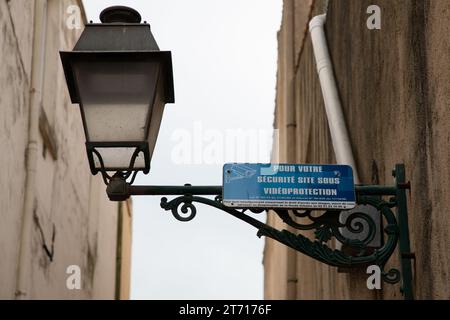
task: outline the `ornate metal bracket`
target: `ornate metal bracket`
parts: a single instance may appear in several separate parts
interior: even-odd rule
[[[364,267],[371,265],[378,265],[382,271],[382,281],[393,284],[401,281],[401,290],[404,295],[405,299],[413,299],[412,282],[411,257],[413,256],[410,252],[408,222],[406,200],[406,189],[409,189],[409,184],[405,183],[405,171],[403,165],[397,165],[394,174],[396,181],[394,186],[362,185],[356,185],[357,201],[358,205],[373,206],[381,216],[384,224],[383,232],[385,236],[383,245],[378,248],[372,248],[368,245],[376,235],[376,225],[370,216],[363,212],[352,211],[345,221],[340,220],[340,211],[329,210],[320,212],[311,210],[301,211],[296,210],[263,208],[237,209],[225,206],[222,202],[222,186],[216,186],[133,186],[125,181],[121,175],[115,175],[108,184],[107,193],[111,200],[123,200],[132,195],[174,195],[179,196],[169,201],[165,196],[161,200],[161,207],[170,212],[177,220],[185,222],[192,220],[196,215],[197,211],[195,203],[203,204],[217,208],[253,226],[258,230],[257,235],[269,237],[312,258],[334,267],[343,267],[347,268]],[[277,215],[292,229],[300,230],[314,230],[315,239],[311,240],[303,235],[286,230],[278,230],[252,217],[247,213],[260,213],[267,210]],[[393,268],[386,270],[386,265],[396,248],[399,244],[400,261],[401,269]],[[348,250],[337,250],[331,248],[333,239],[343,244]],[[358,234],[363,236],[351,238],[347,234]],[[200,195],[216,196],[213,200]]]

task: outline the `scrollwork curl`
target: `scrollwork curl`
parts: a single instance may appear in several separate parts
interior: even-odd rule
[[[182,196],[169,201],[168,202],[167,198],[163,197],[160,204],[161,208],[167,210],[171,210],[173,216],[179,221],[186,222],[190,221],[195,218],[197,211],[195,205],[193,205],[191,196]]]
[[[387,272],[382,272],[382,277],[383,281],[388,283],[393,284],[398,283],[401,279],[401,274],[399,270],[394,268],[390,268]]]

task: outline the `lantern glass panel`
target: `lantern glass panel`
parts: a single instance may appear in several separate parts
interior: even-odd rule
[[[137,147],[106,147],[98,147],[94,149],[96,149],[100,154],[103,161],[104,166],[109,170],[107,171],[127,170],[133,155]],[[133,167],[134,169],[141,170],[145,168],[145,161],[144,156],[141,151],[137,156]],[[100,169],[101,167],[100,161],[97,155],[93,156],[94,160],[95,168]]]
[[[151,111],[156,91],[159,74],[159,63],[154,61],[131,61],[109,60],[98,61],[86,59],[78,61],[73,65],[80,98],[86,137],[87,142],[107,142],[146,141],[147,137]]]

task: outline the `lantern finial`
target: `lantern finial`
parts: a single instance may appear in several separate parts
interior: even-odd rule
[[[100,15],[100,21],[103,23],[141,23],[141,15],[135,10],[129,7],[123,6],[112,6],[103,10]]]

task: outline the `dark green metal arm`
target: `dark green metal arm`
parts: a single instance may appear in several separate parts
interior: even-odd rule
[[[340,221],[340,211],[330,210],[326,211],[314,210],[299,211],[295,209],[265,208],[251,208],[237,209],[225,206],[222,202],[222,186],[131,186],[121,175],[112,177],[108,185],[107,192],[111,200],[123,200],[133,195],[179,196],[169,201],[165,196],[161,200],[161,207],[171,212],[176,219],[185,222],[192,220],[196,215],[197,211],[195,203],[205,204],[225,212],[253,226],[258,230],[257,235],[269,237],[316,260],[320,261],[331,266],[348,268],[363,267],[370,265],[378,265],[382,271],[382,278],[385,282],[393,284],[401,281],[401,289],[406,299],[413,299],[411,256],[409,244],[409,237],[405,190],[409,188],[409,184],[404,181],[404,165],[397,165],[394,174],[396,178],[395,184],[390,186],[370,185],[355,185],[358,205],[374,207],[382,218],[384,238],[383,245],[378,248],[374,248],[369,245],[376,235],[376,225],[371,217],[365,212],[352,211],[345,221]],[[291,228],[299,230],[314,230],[315,240],[311,240],[301,234],[297,234],[287,230],[278,230],[252,217],[246,213],[260,213],[264,211],[277,215]],[[401,271],[395,268],[385,271],[385,266],[399,244]],[[333,238],[344,245],[349,250],[336,250],[331,248]],[[353,237],[349,238],[348,234],[365,235],[362,237]],[[199,196],[215,196],[214,200]],[[396,207],[396,214],[391,210]]]
[[[301,230],[315,229],[316,241],[312,241],[301,234],[295,234],[286,230],[278,230],[246,214],[247,211],[260,212],[266,209],[236,209],[224,206],[219,195],[212,199],[190,195],[183,195],[170,201],[165,198],[161,199],[161,207],[166,210],[170,210],[175,218],[184,222],[192,220],[196,216],[197,210],[193,203],[197,202],[217,208],[255,227],[258,231],[257,235],[269,237],[317,260],[332,266],[349,268],[374,264],[379,265],[383,269],[387,261],[394,251],[399,238],[399,232],[395,216],[391,210],[392,202],[385,202],[378,197],[371,197],[365,196],[359,198],[359,203],[376,207],[386,219],[387,224],[384,230],[388,238],[384,245],[370,254],[366,254],[367,250],[367,244],[373,238],[375,227],[369,224],[371,231],[369,237],[363,241],[348,239],[342,236],[339,228],[351,228],[352,223],[357,218],[369,221],[370,217],[366,217],[363,213],[355,213],[355,217],[349,217],[346,224],[339,223],[339,211],[327,211],[318,217],[309,216],[314,222],[306,225],[294,223],[287,210],[273,209],[287,224]],[[325,243],[333,237],[344,244],[357,250],[358,255],[349,255],[337,250],[332,249]],[[395,283],[400,280],[400,271],[391,268],[388,272],[383,272],[383,278],[386,282]],[[361,233],[363,229],[360,222],[359,227],[352,229],[354,233]],[[304,214],[309,215],[307,210]]]

